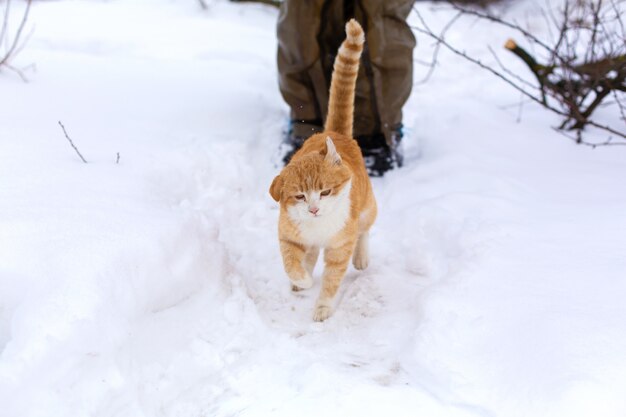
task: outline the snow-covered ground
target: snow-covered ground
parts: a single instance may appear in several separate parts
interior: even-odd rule
[[[288,113],[277,89],[275,61],[275,8],[214,0],[204,13],[193,0],[60,1],[35,3],[30,21],[33,35],[14,66],[36,65],[36,71],[27,70],[28,84],[11,72],[0,72],[0,413],[1,417],[68,416],[380,416],[624,417],[626,409],[626,147],[580,148],[549,128],[558,120],[527,103],[517,124],[519,94],[470,64],[444,52],[437,72],[427,84],[416,85],[405,111],[408,128],[406,167],[373,182],[381,213],[372,233],[372,266],[362,274],[350,269],[341,289],[335,315],[322,324],[310,319],[319,283],[312,290],[292,294],[283,271],[276,238],[277,207],[267,191],[277,170],[276,151]],[[509,34],[463,21],[449,33],[450,40],[488,60],[485,41],[499,47]],[[418,4],[434,26],[451,16]],[[89,163],[83,165],[64,137],[59,119]],[[421,37],[416,56],[430,57],[429,41]],[[416,66],[416,79],[427,71]]]

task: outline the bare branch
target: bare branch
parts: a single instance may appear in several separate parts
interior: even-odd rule
[[[8,28],[8,20],[10,12],[10,8],[11,0],[7,0],[4,12],[2,27],[0,27],[0,42],[2,42],[5,38],[6,33]]]
[[[578,0],[574,2],[565,1],[563,8],[555,14],[553,9],[542,10],[542,15],[549,28],[554,27],[558,32],[551,45],[515,23],[482,11],[460,6],[455,0],[448,1],[457,13],[438,35],[428,25],[418,10],[414,8],[420,25],[412,28],[417,32],[424,34],[435,40],[436,46],[433,57],[435,62],[441,46],[496,76],[519,92],[522,96],[563,117],[563,121],[559,129],[576,130],[576,143],[583,143],[582,131],[588,125],[612,134],[611,138],[626,138],[626,132],[618,130],[611,126],[598,123],[591,119],[592,114],[607,98],[613,94],[623,120],[625,111],[618,93],[626,91],[626,44],[623,40],[624,28],[620,8],[614,0]],[[538,81],[539,86],[534,85],[505,66],[491,47],[487,48],[499,66],[499,70],[471,56],[447,42],[444,35],[461,15],[467,15],[515,30],[524,36],[533,52],[536,45],[541,52],[540,57],[547,57],[547,61],[542,62],[511,39],[504,46],[523,61]],[[428,78],[434,69],[434,62],[429,71]],[[616,144],[608,140],[606,144]]]
[[[29,81],[22,70],[11,65],[7,64],[5,64],[5,67],[10,70],[14,72],[21,78],[23,82],[28,83]]]
[[[441,42],[436,42],[435,47],[433,53],[432,59],[429,66],[429,70],[422,80],[415,83],[416,84],[423,84],[427,82],[430,78],[434,72],[436,66],[438,62],[438,57],[440,49]],[[456,21],[463,14],[459,13],[454,17],[445,25],[440,34],[440,38],[443,38],[448,30],[449,30]]]
[[[15,37],[8,48],[3,57],[0,57],[0,67],[7,64],[14,56],[21,46],[20,39],[21,36],[26,24],[30,10],[32,0],[26,0],[26,7],[20,23],[17,30]],[[7,6],[5,10],[5,13],[2,30],[0,38],[0,42],[2,41],[4,36],[6,36],[8,24],[9,2],[7,2]]]
[[[541,46],[548,51],[552,50],[548,45],[543,42],[517,24],[511,23],[493,15],[466,8],[459,6],[456,2],[452,1],[450,3],[453,8],[462,13],[468,15],[476,16],[476,17],[494,22],[510,28],[520,32],[526,37],[533,40],[536,44]]]
[[[444,39],[433,33],[426,24],[421,14],[416,9],[416,13],[420,21],[426,29],[414,26],[411,27],[417,31],[432,38],[452,52],[475,64],[494,75],[517,90],[531,100],[563,116],[567,116],[567,114],[557,108],[553,107],[547,103],[544,104],[541,100],[529,93],[514,82],[498,71],[484,64],[479,60],[469,56],[464,52],[457,49],[451,45]]]
[[[61,127],[67,140],[68,140],[70,144],[75,151],[83,162],[84,163],[86,164],[87,162],[80,152],[71,139],[68,134],[64,126],[61,121],[58,121],[58,123]]]
[[[576,131],[575,136],[570,135],[565,132],[559,128],[553,128],[556,132],[578,144],[590,147],[594,149],[598,147],[607,146],[626,146],[626,142],[614,142],[613,137],[609,136],[606,141],[597,143],[587,142],[583,140],[581,131]]]

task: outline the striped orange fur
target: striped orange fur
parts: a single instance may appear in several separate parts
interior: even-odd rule
[[[327,121],[326,120],[325,130],[339,133],[352,138],[354,104],[356,83],[359,67],[359,62],[363,49],[365,39],[363,29],[357,21],[353,19],[346,24],[346,31],[347,37],[340,47],[334,63],[333,72],[331,80],[330,92]]]

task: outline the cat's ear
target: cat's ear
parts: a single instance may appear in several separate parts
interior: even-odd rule
[[[280,175],[279,175],[274,178],[269,190],[270,194],[275,201],[280,201],[283,185],[283,180]]]
[[[340,165],[342,161],[341,157],[338,153],[334,144],[329,135],[326,139],[326,148],[327,146],[326,152],[325,159],[332,164],[336,165]]]

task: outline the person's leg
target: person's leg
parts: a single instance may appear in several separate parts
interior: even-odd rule
[[[323,94],[327,89],[320,61],[320,49],[317,40],[321,22],[321,13],[326,0],[285,0],[281,5],[277,28],[279,85],[282,96],[291,109],[290,117],[292,121],[290,137],[304,140],[321,129],[326,108],[327,94]],[[294,142],[295,146],[301,145]]]
[[[414,36],[406,20],[414,2],[410,0],[352,0],[355,4],[355,16],[362,24],[366,33],[366,46],[362,61],[366,76],[361,78],[361,84],[356,87],[362,90],[357,94],[355,123],[354,130],[365,157],[369,172],[374,175],[382,175],[385,171],[402,164],[401,155],[398,151],[398,145],[402,135],[402,108],[409,96],[412,88]]]
[[[360,10],[366,15],[367,23],[367,29],[366,33],[370,60],[372,67],[382,129],[387,139],[392,138],[390,132],[402,123],[402,107],[406,102],[411,92],[413,80],[413,50],[415,46],[415,37],[406,19],[412,8],[414,0],[386,0],[382,2],[375,0],[357,0]]]

